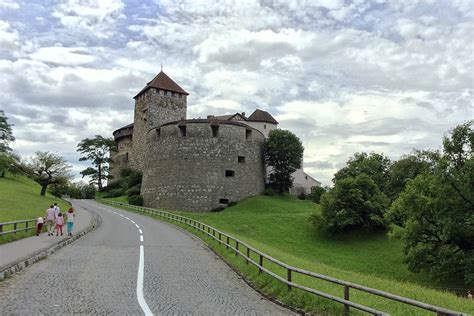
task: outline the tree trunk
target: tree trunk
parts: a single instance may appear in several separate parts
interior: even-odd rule
[[[41,196],[45,196],[48,184],[47,186],[47,184],[45,185],[41,185],[41,190],[40,194]]]
[[[101,166],[99,163],[98,170],[98,191],[101,192],[102,190],[102,171]]]

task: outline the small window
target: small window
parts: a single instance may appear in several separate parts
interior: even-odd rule
[[[179,127],[180,131],[182,136],[185,137],[186,135],[186,126],[184,125],[180,126]]]
[[[250,140],[252,136],[252,130],[248,129],[246,129],[246,140]]]
[[[219,126],[212,126],[211,124],[212,136],[213,137],[217,137],[218,135]]]
[[[160,137],[161,133],[161,128],[157,128],[156,131],[157,136]]]
[[[167,96],[172,96],[172,92],[168,91],[166,93]]]
[[[305,176],[305,180],[308,180],[308,178],[309,177]]]
[[[245,156],[238,156],[238,162],[241,163],[245,163]]]
[[[234,177],[235,173],[235,171],[233,170],[226,170],[225,172],[225,176],[228,177]]]
[[[266,124],[264,124],[264,129],[266,129]]]
[[[220,198],[222,199],[219,199],[219,203],[222,204],[228,204],[229,202],[229,200],[224,198]]]
[[[127,163],[129,160],[129,154],[127,151],[125,159]]]

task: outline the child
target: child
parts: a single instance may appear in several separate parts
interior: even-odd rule
[[[64,224],[64,219],[62,215],[62,213],[58,213],[58,216],[56,218],[56,236],[58,236],[59,232],[61,232],[61,236],[63,235],[63,231],[62,228]]]
[[[36,224],[36,236],[39,236],[40,232],[41,233],[44,222],[44,218],[43,217],[39,217],[38,219],[37,217]]]
[[[71,206],[68,210],[67,215],[67,228],[68,236],[72,236],[72,231],[74,223],[74,217],[75,215],[74,210]]]

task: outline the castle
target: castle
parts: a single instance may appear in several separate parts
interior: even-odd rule
[[[208,115],[206,119],[186,119],[188,93],[162,71],[135,96],[134,122],[112,132],[117,145],[117,151],[112,155],[111,174],[114,178],[119,178],[122,169],[129,168],[143,172],[141,192],[146,206],[176,210],[203,211],[215,209],[251,196],[260,194],[264,191],[267,173],[262,154],[263,143],[270,131],[277,128],[278,123],[268,112],[256,109],[248,118],[244,113],[219,116]],[[296,194],[300,192],[309,193],[311,187],[322,185],[300,169],[292,175],[295,179],[292,192]]]

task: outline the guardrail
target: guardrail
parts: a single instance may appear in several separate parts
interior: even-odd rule
[[[29,219],[25,220],[22,220],[6,222],[0,223],[0,236],[6,235],[9,234],[15,234],[18,232],[31,230],[36,228],[36,219]],[[5,226],[10,226],[13,225],[13,229],[11,230],[4,231]],[[19,225],[24,224],[22,228],[18,228],[19,223]],[[33,223],[30,227],[29,223]]]
[[[247,264],[250,263],[254,265],[259,269],[259,273],[265,272],[272,277],[287,285],[289,290],[296,288],[315,295],[340,303],[344,305],[345,314],[349,315],[350,307],[373,315],[390,315],[384,312],[350,301],[350,288],[356,290],[389,299],[400,303],[414,306],[435,313],[439,316],[443,315],[453,315],[468,316],[468,314],[439,307],[383,291],[360,285],[313,272],[294,267],[278,260],[258,250],[236,238],[213,227],[190,218],[165,211],[131,205],[125,203],[105,200],[106,199],[96,199],[107,204],[126,207],[147,214],[158,216],[184,224],[196,229],[204,233],[211,238],[224,245],[235,252],[236,256],[239,255],[245,259]],[[336,284],[343,287],[343,298],[338,297],[294,282],[292,280],[295,273],[302,275]],[[286,270],[286,278],[279,275],[264,266],[264,259],[273,263]],[[258,262],[251,258],[252,253],[258,256]]]

